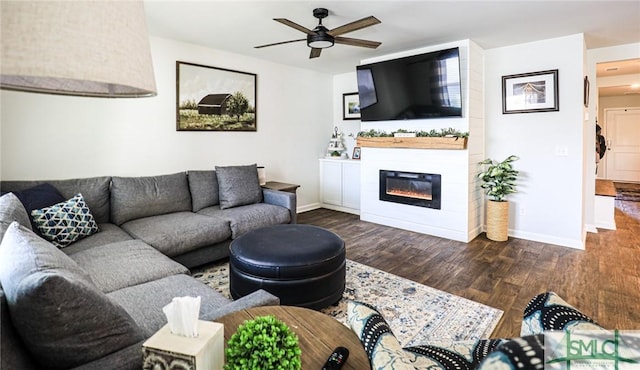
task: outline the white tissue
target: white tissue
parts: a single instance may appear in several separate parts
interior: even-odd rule
[[[163,311],[167,318],[169,328],[172,334],[188,337],[198,337],[198,323],[201,299],[201,297],[187,297],[176,297],[172,299],[172,302],[163,307]]]

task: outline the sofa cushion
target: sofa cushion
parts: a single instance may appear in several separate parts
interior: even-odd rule
[[[197,212],[202,209],[210,206],[219,205],[219,200],[218,193],[219,193],[217,177],[215,171],[210,170],[208,171],[188,171],[188,177],[189,187],[192,199],[192,211]]]
[[[63,196],[60,200],[48,204],[44,204],[34,208],[40,208],[51,205],[72,197],[78,193],[82,193],[87,204],[91,209],[94,217],[97,223],[105,223],[110,221],[110,190],[111,177],[105,176],[100,177],[82,178],[72,179],[56,180],[38,181],[34,180],[20,181],[2,181],[2,191],[21,191],[35,186],[39,184],[47,183],[53,186]]]
[[[81,192],[69,200],[40,209],[36,209],[31,212],[32,219],[37,226],[42,236],[60,248],[64,247],[74,242],[99,231],[98,226],[88,206],[87,207]]]
[[[99,232],[96,233],[79,240],[68,246],[63,249],[64,252],[69,255],[98,246],[124,241],[133,240],[131,236],[120,227],[110,223],[103,223],[98,224]]]
[[[109,293],[108,296],[127,311],[144,332],[145,336],[149,337],[167,323],[166,317],[162,310],[174,297],[193,296],[201,296],[200,314],[206,313],[229,303],[229,300],[213,289],[187,275],[174,275],[143,284],[129,287]]]
[[[150,245],[169,257],[183,254],[199,248],[221,242],[231,237],[231,232],[228,222],[218,218],[209,217],[190,212],[178,212],[169,214],[142,218],[130,221],[121,226],[126,232]]]
[[[103,293],[98,290],[89,277],[76,263],[50,243],[38,237],[32,232],[13,223],[8,229],[0,246],[0,259],[3,263],[3,267],[0,271],[0,281],[4,290],[14,326],[27,347],[42,366],[54,368],[66,368],[79,365],[113,352],[143,339],[141,332],[133,320],[121,307],[114,303]]]
[[[225,209],[221,209],[217,206],[209,207],[197,212],[200,214],[220,218],[230,223],[232,234],[232,238],[234,239],[248,232],[260,228],[280,224],[285,224],[290,222],[291,216],[288,209],[278,206],[265,203],[254,204]]]
[[[27,228],[31,231],[31,225],[30,218],[27,213],[25,208],[16,195],[12,193],[8,193],[0,197],[0,241],[4,233],[10,224],[15,221]]]
[[[128,221],[140,218],[183,211],[191,211],[191,197],[186,173],[176,173],[175,174],[147,177],[113,177],[111,192],[111,221],[118,226]]]
[[[375,308],[365,303],[354,301],[348,301],[347,306],[348,324],[357,335],[364,347],[373,369],[390,369],[415,370],[415,368],[405,356],[404,351],[385,320]]]
[[[241,166],[228,166],[224,167],[216,166],[216,172],[219,188],[219,200],[221,209],[225,209],[243,205],[258,203],[262,201],[262,191],[259,182],[256,164]]]
[[[70,255],[71,258],[91,276],[98,289],[106,293],[130,286],[144,283],[171,275],[182,274],[189,274],[189,270],[182,265],[172,260],[152,247],[138,240],[132,240],[99,246]]]

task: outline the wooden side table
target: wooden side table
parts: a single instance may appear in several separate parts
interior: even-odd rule
[[[346,347],[349,351],[349,357],[342,369],[351,369],[356,370],[371,369],[369,360],[359,339],[351,329],[329,316],[313,310],[299,307],[287,306],[262,306],[239,311],[223,316],[216,321],[224,324],[225,347],[228,340],[236,331],[239,325],[245,321],[259,316],[272,315],[287,324],[298,336],[301,355],[302,369],[321,369],[334,349],[339,346]]]
[[[269,181],[265,183],[262,187],[267,189],[283,191],[293,193],[295,194],[297,189],[301,185],[280,182],[274,181]]]

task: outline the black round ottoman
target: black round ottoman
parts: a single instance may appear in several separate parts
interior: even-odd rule
[[[299,306],[314,309],[321,309],[337,302],[341,299],[345,286],[345,278],[346,270],[344,241],[335,234],[327,230],[312,225],[286,224],[256,229],[237,238],[230,244],[230,293],[235,300],[259,289],[263,289],[279,297],[282,305]]]

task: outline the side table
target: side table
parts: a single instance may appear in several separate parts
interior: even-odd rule
[[[371,369],[369,360],[360,341],[354,332],[346,326],[329,316],[313,310],[299,307],[287,306],[262,306],[234,312],[215,320],[224,324],[225,348],[226,343],[244,321],[252,319],[258,316],[272,315],[287,324],[298,336],[301,355],[302,369],[321,369],[330,355],[336,347],[341,346],[349,349],[349,357],[342,369],[351,369],[356,370]]]
[[[297,189],[301,185],[280,182],[274,181],[269,181],[265,183],[262,187],[267,189],[283,191],[293,193],[295,194]]]

